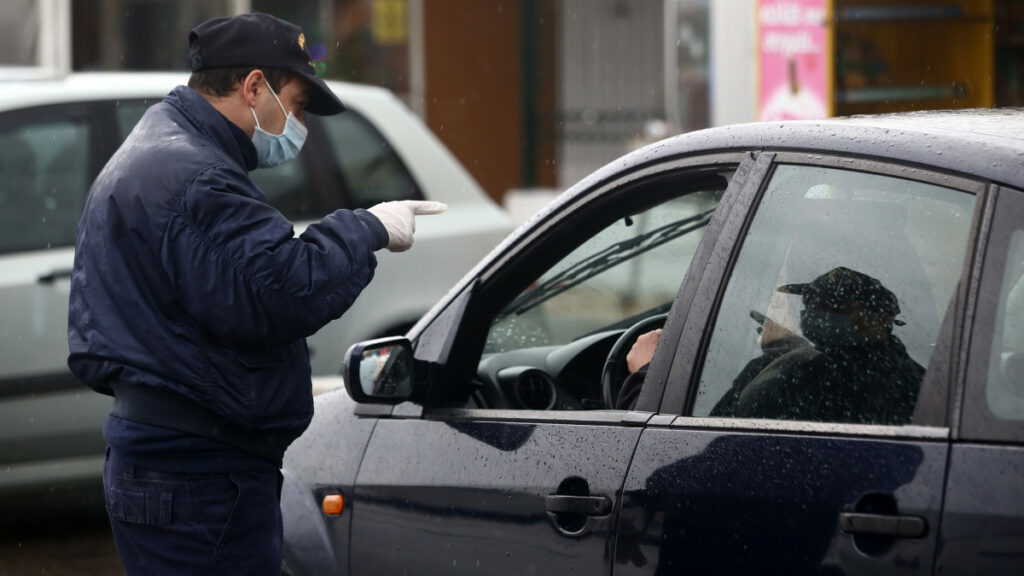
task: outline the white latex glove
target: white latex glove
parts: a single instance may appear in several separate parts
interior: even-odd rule
[[[389,237],[389,241],[386,247],[391,252],[401,252],[409,249],[413,244],[415,228],[415,216],[438,214],[445,212],[449,206],[443,203],[434,201],[425,201],[405,200],[384,202],[371,207],[367,210],[378,218],[387,230]]]

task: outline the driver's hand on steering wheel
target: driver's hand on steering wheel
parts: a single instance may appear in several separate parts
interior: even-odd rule
[[[644,366],[650,363],[662,332],[662,329],[655,329],[638,337],[632,346],[626,358],[627,368],[630,373],[634,373]]]

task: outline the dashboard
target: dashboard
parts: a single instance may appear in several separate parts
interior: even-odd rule
[[[609,330],[588,335],[566,344],[522,349],[484,355],[479,364],[471,400],[473,408],[547,410],[589,410],[606,408],[602,400],[601,377],[603,366],[610,350],[623,330]]]

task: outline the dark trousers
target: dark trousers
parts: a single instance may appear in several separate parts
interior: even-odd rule
[[[170,473],[143,469],[123,462],[108,448],[103,477],[106,505],[116,546],[123,566],[128,575],[201,574],[280,575],[282,560],[282,520],[280,510],[280,472],[254,472],[207,474]]]

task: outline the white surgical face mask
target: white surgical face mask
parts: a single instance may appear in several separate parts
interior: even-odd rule
[[[257,125],[252,140],[258,154],[258,167],[267,168],[279,165],[294,159],[300,152],[309,130],[290,112],[286,111],[276,94],[264,77],[265,83],[279,105],[286,118],[285,126],[283,132],[278,135],[270,134],[261,128],[254,109],[250,108]]]

